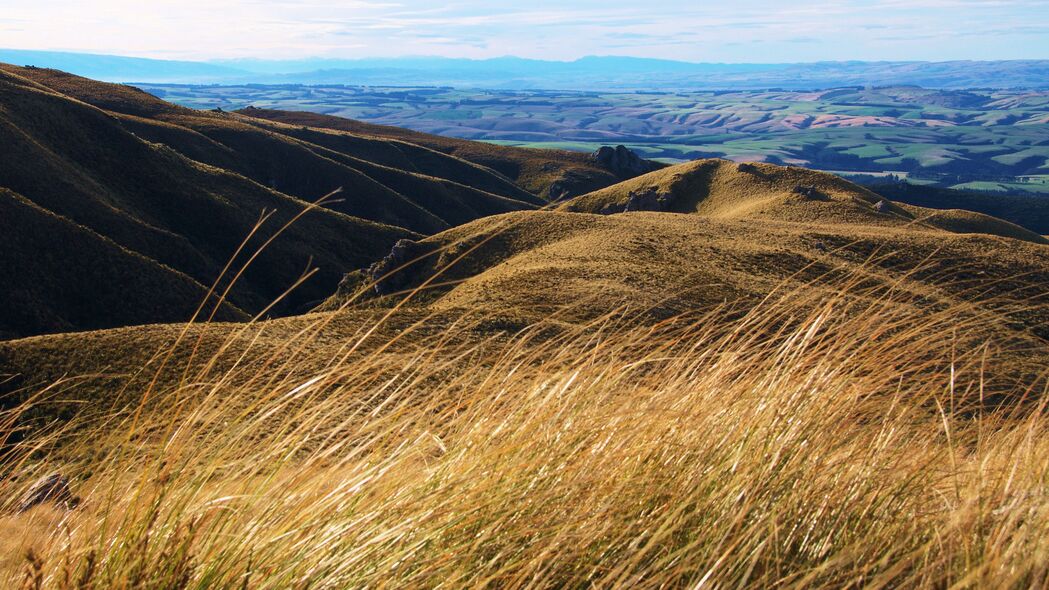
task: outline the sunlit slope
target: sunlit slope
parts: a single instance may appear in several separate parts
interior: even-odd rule
[[[614,325],[644,325],[724,307],[731,316],[784,293],[801,314],[829,299],[856,301],[858,310],[871,303],[872,293],[891,294],[909,314],[957,313],[959,321],[976,318],[988,331],[972,337],[986,337],[1007,348],[1007,370],[998,375],[1000,389],[1036,382],[1045,361],[1049,331],[1049,247],[1025,234],[1004,236],[1017,228],[991,218],[887,204],[879,212],[876,200],[847,184],[817,184],[825,176],[803,177],[808,186],[829,196],[794,204],[795,192],[756,196],[769,210],[747,205],[746,194],[730,193],[724,186],[741,188],[732,175],[712,192],[716,200],[692,202],[689,213],[634,211],[605,215],[564,211],[523,211],[488,217],[427,237],[409,237],[376,257],[374,265],[347,274],[334,294],[312,314],[245,325],[225,324],[190,328],[160,383],[181,380],[188,358],[208,359],[221,350],[214,370],[236,365],[249,372],[274,363],[291,372],[322,370],[331,358],[368,353],[393,341],[393,349],[424,352],[432,338],[471,342],[503,337],[541,321],[567,329],[610,315]],[[0,374],[19,375],[7,387],[47,383],[64,375],[85,374],[106,366],[106,378],[78,382],[65,396],[72,400],[111,395],[128,381],[150,380],[187,326],[172,324],[15,340],[0,345]],[[970,228],[976,222],[981,233],[956,233]],[[747,212],[734,217],[720,213],[731,210]],[[820,215],[804,213],[814,203]]]
[[[208,359],[225,347],[215,370],[237,365],[247,372],[275,363],[290,372],[321,370],[333,357],[360,355],[394,341],[393,349],[424,353],[430,340],[480,341],[511,334],[540,320],[568,328],[611,314],[613,325],[644,325],[725,306],[732,313],[744,311],[769,297],[787,296],[802,314],[828,299],[854,300],[861,309],[873,293],[891,293],[910,314],[954,312],[960,321],[979,317],[987,336],[1010,351],[1002,362],[1014,367],[997,376],[1012,383],[1036,383],[1049,335],[1049,247],[1025,241],[988,235],[958,234],[929,227],[850,226],[820,227],[790,222],[710,219],[695,215],[647,212],[601,215],[560,212],[520,212],[483,219],[410,244],[408,256],[381,266],[389,277],[366,271],[351,273],[319,313],[249,325],[224,324],[192,329],[173,359],[164,379],[178,380],[188,358]],[[65,397],[110,396],[129,380],[149,380],[186,326],[176,324],[22,339],[0,344],[0,373],[20,376],[7,387],[46,383],[65,375],[87,374],[106,366],[106,376],[74,384]],[[378,322],[382,327],[364,338]]]
[[[740,164],[724,160],[708,159],[682,164],[651,173],[580,197],[564,204],[561,208],[570,211],[598,213],[615,213],[627,210],[656,210],[680,213],[695,213],[709,217],[725,219],[756,218],[760,217],[803,222],[832,222],[870,223],[888,219],[895,211],[890,206],[883,220],[873,208],[883,199],[866,190],[835,176],[801,168],[748,163]]]
[[[818,225],[854,225],[904,228],[915,225],[928,225],[959,233],[982,233],[1048,244],[1043,237],[1009,222],[974,212],[945,212],[894,203],[862,187],[830,174],[797,167],[786,167],[760,163],[740,163],[711,159],[683,164],[650,173],[574,199],[563,204],[560,208],[567,211],[611,214],[626,211],[659,211],[696,214],[715,219],[747,219],[791,222]]]
[[[440,309],[474,309],[532,318],[567,309],[574,315],[593,316],[622,305],[663,316],[712,305],[763,297],[785,282],[796,285],[807,284],[816,289],[840,272],[864,272],[873,280],[927,296],[929,301],[967,300],[978,287],[1019,305],[1039,303],[1044,282],[1049,279],[1049,247],[1025,241],[994,236],[957,234],[922,225],[900,228],[873,225],[817,226],[789,222],[711,219],[693,215],[645,212],[600,215],[559,212],[536,212],[505,215],[475,222],[416,243],[397,265],[386,264],[381,271],[403,266],[378,287],[379,292],[408,291],[427,283],[427,292],[418,296]],[[381,278],[374,268],[370,276],[360,272],[343,283],[337,302],[351,296],[366,283]],[[1029,327],[1042,329],[1039,318]]]

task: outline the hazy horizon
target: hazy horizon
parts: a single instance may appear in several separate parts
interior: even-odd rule
[[[12,0],[0,18],[0,45],[26,50],[63,51],[175,60],[261,59],[431,57],[483,59],[508,56],[566,62],[594,54],[715,63],[791,63],[825,61],[926,61],[1044,59],[1049,42],[1049,4],[1036,0],[812,0],[785,7],[770,0],[744,0],[728,5],[671,0],[643,5],[615,0],[580,0],[570,3],[536,0],[524,10],[505,0],[486,2],[471,0],[434,8],[416,0],[402,2],[311,0],[289,4],[268,0],[235,0],[219,4],[197,0],[163,0],[145,5],[127,0],[103,0],[87,4],[67,0],[46,3]]]
[[[495,55],[488,57],[461,57],[421,54],[409,54],[392,56],[376,55],[366,55],[346,57],[338,57],[319,55],[305,55],[297,57],[271,57],[249,56],[186,58],[167,57],[115,52],[83,51],[74,51],[62,49],[42,49],[8,46],[0,46],[0,52],[17,53],[33,53],[122,59],[178,62],[219,65],[237,69],[238,64],[311,64],[327,62],[409,61],[440,60],[476,62],[516,60],[546,63],[570,64],[590,60],[604,59],[613,60],[651,60],[696,65],[752,66],[773,66],[862,63],[872,64],[885,63],[930,63],[972,62],[977,63],[1047,61],[1049,57],[1027,57],[992,59],[965,58],[947,59],[838,59],[833,58],[802,60],[729,61],[675,59],[670,57],[649,57],[629,54],[595,53],[569,58],[545,58],[508,54]]]

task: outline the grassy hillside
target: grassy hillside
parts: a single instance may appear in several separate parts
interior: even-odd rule
[[[107,373],[108,396],[74,405],[82,379],[68,379],[5,411],[5,425],[73,406],[64,425],[40,428],[6,447],[1,466],[19,477],[4,478],[2,578],[60,588],[66,578],[105,587],[142,579],[161,587],[383,586],[403,588],[438,585],[688,587],[705,578],[719,585],[833,587],[855,584],[934,589],[965,578],[977,585],[1035,586],[1046,579],[1044,511],[1045,419],[1038,402],[1046,363],[1028,337],[1017,337],[968,298],[943,305],[926,298],[934,278],[907,281],[924,289],[910,292],[859,273],[786,288],[759,303],[674,317],[653,325],[598,295],[615,282],[610,269],[587,280],[597,317],[577,324],[560,315],[513,330],[487,314],[336,312],[238,326],[152,327],[23,340],[0,345],[3,359],[53,358],[68,366],[94,367],[107,355],[140,377],[129,384]],[[614,223],[604,243],[638,225],[635,235],[667,239],[702,218],[665,213],[623,214],[521,213],[508,216]],[[38,475],[65,473],[82,501],[76,510],[44,505],[19,514],[12,510]],[[558,252],[520,244],[518,256],[495,265],[530,269]],[[1011,247],[1032,264],[1044,264],[1044,247],[1003,239],[989,268]],[[648,247],[621,260],[683,261]],[[140,364],[112,353],[111,345],[140,351],[153,362]],[[997,239],[958,237],[983,250]]]
[[[0,154],[0,185],[18,194],[38,209],[69,222],[49,237],[57,246],[74,238],[63,230],[96,234],[117,247],[152,262],[157,269],[151,289],[126,291],[126,298],[141,310],[171,299],[174,294],[190,295],[183,282],[210,286],[247,237],[250,253],[295,217],[301,217],[241,278],[229,294],[232,304],[250,313],[259,312],[308,270],[316,266],[319,273],[278,306],[277,313],[285,313],[328,294],[340,275],[377,257],[396,240],[412,234],[406,230],[343,215],[322,208],[310,212],[306,202],[262,186],[238,174],[202,164],[165,145],[147,142],[124,127],[116,116],[9,72],[0,70],[0,136],[6,148]],[[103,293],[133,286],[107,283],[106,268],[82,281],[67,283],[54,280],[69,273],[63,266],[75,256],[40,259],[35,250],[12,250],[12,274],[42,273],[52,278],[37,285],[53,303],[60,300],[63,292],[79,292],[88,301]],[[128,312],[115,304],[110,312],[96,307],[98,316],[73,322],[71,309],[51,309],[54,320],[21,324],[14,331],[19,334],[120,325]],[[139,313],[138,320],[189,319],[182,311],[195,308],[201,298],[195,295],[154,317]],[[252,236],[253,229],[265,215],[266,223]]]
[[[0,585],[36,588],[535,587],[1042,587],[1049,581],[1045,483],[1049,453],[1045,399],[1049,370],[1049,239],[1017,225],[979,212],[896,203],[837,176],[795,167],[702,160],[624,179],[548,208],[523,185],[569,172],[596,183],[596,160],[476,146],[308,115],[199,113],[55,73],[0,74],[0,231],[5,237],[0,331],[9,336],[147,322],[151,324],[0,340]],[[339,178],[372,201],[313,208],[293,193]],[[237,275],[247,266],[213,321],[184,322],[207,296],[206,277]],[[322,270],[278,305],[293,316],[247,321],[312,266]],[[428,235],[335,211],[352,205],[377,216],[410,216]],[[40,479],[58,474],[69,490],[30,507]],[[224,274],[222,266],[264,210],[274,212]],[[480,156],[541,173],[513,176],[479,163]]]
[[[588,321],[622,305],[647,322],[702,311],[718,305],[760,301],[774,291],[786,288],[833,295],[842,274],[861,276],[872,285],[896,289],[932,311],[967,303],[994,317],[1008,338],[1049,336],[1041,283],[1049,278],[1047,239],[1002,220],[967,211],[944,211],[888,202],[868,190],[828,174],[790,167],[707,160],[660,170],[566,202],[559,211],[519,212],[488,217],[430,236],[402,240],[375,257],[364,270],[349,272],[320,309],[330,314],[348,305],[363,307],[356,323],[340,324],[353,331],[393,305],[446,318],[468,311],[490,317],[494,327],[513,329],[556,316],[569,324]],[[89,365],[68,365],[56,357],[40,363],[31,354],[10,365],[9,371],[45,381],[56,373],[39,373],[41,365],[68,375],[88,370]],[[109,366],[140,367],[145,354],[108,345],[85,357]],[[273,324],[278,344],[299,329]],[[182,327],[172,325],[164,342],[173,341]],[[76,337],[65,340],[62,349],[80,346]],[[324,341],[345,342],[337,332]],[[402,305],[398,293],[413,293]]]
[[[0,293],[0,338],[29,334],[138,324],[160,321],[187,321],[206,298],[207,288],[189,277],[142,255],[122,247],[109,239],[39,207],[24,197],[5,189],[0,189],[0,232],[4,237],[0,257],[0,276],[4,276],[4,288]],[[224,320],[248,319],[244,312],[226,303],[215,317]]]
[[[251,117],[277,121],[293,125],[340,130],[372,136],[402,140],[431,148],[497,171],[527,190],[550,199],[579,195],[624,179],[598,165],[586,154],[563,150],[539,150],[512,148],[416,132],[405,128],[371,124],[346,118],[306,112],[249,108],[239,112]]]
[[[278,315],[301,311],[330,295],[343,274],[381,258],[398,239],[434,233],[486,216],[542,206],[546,201],[528,190],[532,187],[546,188],[529,176],[523,187],[498,171],[428,146],[380,135],[295,125],[229,113],[196,111],[167,103],[135,88],[103,83],[52,70],[0,65],[0,186],[42,211],[68,222],[53,238],[60,242],[64,231],[86,231],[125,252],[139,256],[158,270],[129,297],[127,309],[106,310],[97,303],[85,314],[59,292],[81,291],[109,302],[102,294],[119,290],[102,271],[73,287],[57,278],[70,275],[60,259],[38,259],[34,271],[50,276],[29,291],[12,291],[6,296],[33,299],[32,304],[12,304],[0,330],[9,336],[160,321],[187,320],[201,299],[181,284],[210,286],[262,217],[267,220],[242,250],[251,253],[290,220],[301,215],[236,282],[228,297],[236,313],[258,313],[308,271],[317,272],[269,311]],[[14,250],[17,241],[10,240],[9,272],[17,274],[30,263],[31,252]],[[596,175],[586,177],[586,190],[615,182],[617,177],[587,164],[579,164]],[[512,156],[499,164],[533,166],[531,151],[498,149]],[[307,204],[341,188],[338,195],[324,200],[320,209],[307,212]],[[561,172],[540,156],[538,166],[552,176]]]
[[[343,199],[330,207],[347,214],[427,233],[480,216],[470,205],[483,207],[485,214],[529,208],[538,202],[534,196],[485,170],[436,154],[430,159],[401,157],[422,164],[399,170],[382,161],[382,155],[398,147],[377,142],[342,142],[343,152],[322,145],[311,144],[286,135],[287,127],[250,125],[236,115],[195,111],[172,105],[129,87],[106,84],[51,70],[22,69],[19,73],[62,93],[117,114],[134,117],[130,125],[136,134],[150,141],[161,142],[204,163],[232,171],[285,194],[312,201],[337,188],[344,188]],[[488,193],[474,186],[488,186],[501,194]],[[376,151],[381,155],[378,162],[370,161]],[[471,187],[456,181],[469,180]],[[472,176],[464,176],[464,170],[472,171]],[[444,170],[452,172],[444,179]]]
[[[466,339],[520,329],[542,320],[567,326],[590,322],[614,309],[629,310],[630,322],[646,324],[727,305],[745,307],[783,290],[805,292],[805,298],[846,297],[839,284],[843,276],[855,277],[865,289],[887,289],[905,298],[908,309],[936,312],[964,307],[996,329],[995,338],[1029,343],[1029,352],[1014,359],[1021,365],[1044,355],[1043,338],[1049,336],[1049,311],[1041,285],[1049,278],[1049,251],[1044,238],[1000,220],[968,212],[945,212],[892,203],[879,209],[880,197],[829,174],[768,165],[748,166],[709,160],[659,171],[566,203],[561,211],[518,212],[481,219],[427,238],[402,241],[383,258],[365,270],[349,273],[316,316],[260,324],[259,345],[263,355],[316,322],[324,325],[321,348],[299,352],[304,367],[352,345],[362,329],[393,310],[438,332],[458,333],[450,326],[464,313],[481,315],[487,327]],[[8,373],[21,375],[23,383],[44,383],[65,374],[81,374],[98,362],[123,375],[133,375],[158,348],[176,340],[183,327],[176,325],[140,333],[135,331],[12,342],[0,356]],[[608,205],[648,187],[661,185],[676,193],[682,213],[649,211],[608,212]],[[219,349],[234,327],[209,330],[209,350]],[[572,211],[590,208],[607,211],[602,215]],[[117,343],[142,340],[128,348]]]

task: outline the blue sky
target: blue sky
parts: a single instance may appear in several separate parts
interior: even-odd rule
[[[783,62],[829,60],[924,60],[1049,58],[1049,0],[720,0],[712,3],[705,0],[469,0],[440,3],[403,0],[0,0],[0,47],[92,52],[176,59],[342,57],[417,55],[481,58],[508,55],[548,59],[572,59],[586,55],[627,55],[697,61],[736,62]]]

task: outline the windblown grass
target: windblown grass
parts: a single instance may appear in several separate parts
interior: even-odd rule
[[[362,353],[367,331],[346,343],[324,368],[306,375],[294,370],[296,355],[317,332],[307,329],[260,367],[193,370],[177,385],[145,388],[139,406],[29,435],[3,455],[3,498],[4,575],[10,586],[74,588],[608,587],[1023,587],[1049,584],[1049,424],[1042,411],[1042,389],[1001,390],[1005,345],[988,341],[984,319],[954,310],[923,314],[886,292],[855,293],[855,285],[842,285],[849,296],[818,302],[792,292],[743,311],[726,309],[643,327],[622,311],[577,328],[545,322],[515,334],[463,338],[480,319],[465,317],[428,333],[419,326]],[[33,476],[55,471],[72,475],[85,502],[71,513],[42,506],[19,516],[10,511]],[[3,416],[6,430],[47,396],[42,394]],[[1010,401],[991,408],[990,396]]]

